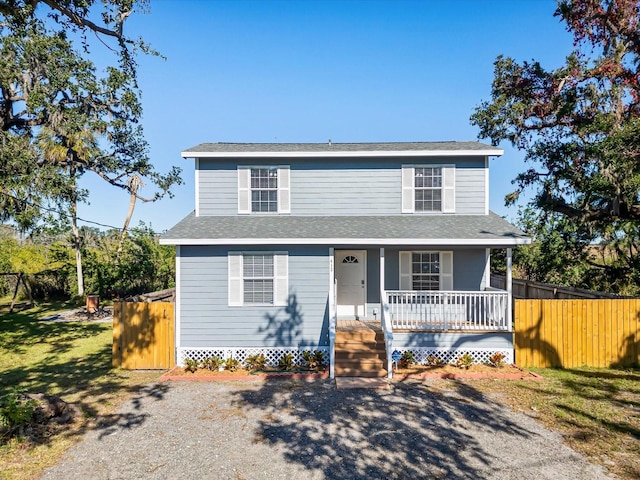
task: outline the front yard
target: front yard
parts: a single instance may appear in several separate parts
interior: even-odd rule
[[[10,314],[0,308],[0,399],[16,390],[31,393],[44,393],[61,397],[64,401],[77,404],[81,412],[81,418],[57,434],[50,436],[45,431],[35,444],[26,440],[20,441],[0,436],[0,478],[9,480],[37,478],[44,468],[56,463],[62,453],[98,419],[112,414],[120,403],[143,385],[157,378],[159,373],[142,373],[111,369],[112,323],[105,323],[41,321],[37,319],[69,306],[59,305],[42,305],[26,311]]]
[[[116,408],[144,385],[157,379],[159,372],[131,372],[111,368],[112,323],[38,321],[62,305],[38,307],[19,313],[9,314],[0,310],[0,398],[17,388],[26,392],[51,394],[78,405],[82,413],[80,420],[34,444],[27,441],[0,439],[0,471],[4,480],[37,478],[44,468],[56,463],[64,451],[99,421],[103,423],[117,420]],[[623,478],[640,478],[637,460],[640,456],[640,371],[604,370],[600,369],[550,370],[535,370],[545,378],[538,382],[511,380],[470,380],[462,381],[442,380],[432,381],[424,391],[425,396],[444,390],[459,390],[462,395],[470,382],[475,389],[537,419],[541,423],[562,434],[567,444]]]

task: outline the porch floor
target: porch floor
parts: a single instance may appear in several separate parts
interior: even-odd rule
[[[353,332],[354,331],[372,331],[377,332],[381,331],[381,325],[379,321],[371,320],[340,319],[338,319],[336,326],[337,331]]]

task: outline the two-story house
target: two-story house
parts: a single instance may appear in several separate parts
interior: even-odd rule
[[[490,288],[490,249],[506,249],[509,278],[512,247],[530,242],[523,233],[489,210],[489,157],[502,155],[503,150],[476,142],[360,143],[328,144],[275,144],[205,143],[183,151],[182,157],[195,159],[195,211],[163,235],[160,243],[176,245],[176,361],[181,364],[185,358],[200,359],[213,355],[243,359],[260,352],[274,365],[283,353],[293,353],[298,360],[303,350],[325,350],[332,375],[391,375],[391,357],[410,349],[419,362],[431,357],[450,362],[462,353],[470,353],[477,362],[485,362],[491,353],[502,352],[513,362],[513,347],[510,292]]]

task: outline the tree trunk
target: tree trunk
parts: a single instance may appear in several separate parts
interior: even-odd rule
[[[84,295],[84,287],[82,266],[81,249],[80,251],[81,241],[79,231],[77,225],[77,203],[75,199],[71,203],[71,216],[74,248],[75,252],[77,276],[78,292],[79,297]]]
[[[121,252],[122,254],[124,240],[126,236],[127,230],[134,211],[137,198],[136,194],[138,189],[142,184],[141,178],[134,174],[128,181],[129,189],[131,195],[130,198],[130,203],[127,215],[123,226],[117,251],[116,258],[116,265],[118,265],[120,260]]]

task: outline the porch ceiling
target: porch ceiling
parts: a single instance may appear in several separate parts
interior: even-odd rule
[[[190,245],[221,244],[232,245],[363,245],[398,246],[402,245],[506,247],[530,243],[530,239],[522,232],[499,216],[492,212],[488,215],[424,215],[358,216],[295,216],[285,215],[207,216],[196,217],[193,212],[163,235],[160,240],[161,244]]]

